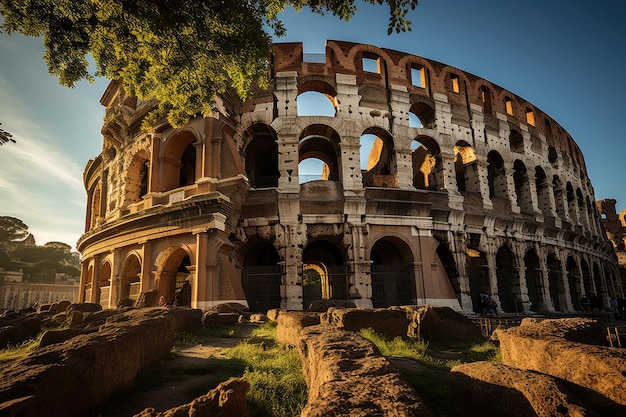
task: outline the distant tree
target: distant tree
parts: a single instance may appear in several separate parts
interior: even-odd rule
[[[0,245],[10,241],[17,241],[22,240],[29,235],[28,226],[22,222],[22,220],[13,217],[7,216],[0,216]]]
[[[13,139],[12,134],[8,132],[1,128],[0,129],[0,146],[6,143],[11,142],[16,143],[15,139]],[[0,125],[2,124],[1,122]]]
[[[61,242],[52,241],[45,244],[44,247],[48,248],[53,249],[66,254],[70,254],[71,252],[71,246],[65,243]]]
[[[165,117],[174,127],[180,127],[199,112],[210,115],[215,94],[232,89],[243,98],[248,98],[254,85],[268,87],[268,60],[271,51],[272,37],[266,32],[268,28],[278,36],[285,35],[285,28],[277,16],[285,7],[292,6],[297,10],[307,7],[319,14],[329,13],[348,21],[357,11],[356,0],[230,0],[226,1],[174,0],[0,0],[0,13],[5,17],[1,28],[8,33],[18,32],[28,36],[44,36],[45,58],[49,72],[57,77],[62,85],[73,87],[81,79],[93,80],[95,74],[119,81],[127,92],[143,100],[157,99],[158,107],[145,120],[144,128]],[[410,30],[411,22],[406,18],[408,10],[416,7],[419,0],[361,0],[366,3],[390,6],[388,33]],[[92,55],[97,65],[95,73],[89,73],[88,53]]]

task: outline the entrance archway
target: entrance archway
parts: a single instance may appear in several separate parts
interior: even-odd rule
[[[385,237],[375,242],[370,253],[371,267],[372,303],[374,308],[416,304],[417,300],[412,251],[406,243],[397,237]]]
[[[438,244],[436,252],[442,264],[447,277],[458,300],[460,305],[462,304],[461,295],[461,288],[458,271],[456,265],[453,255],[447,246],[441,243]]]
[[[470,294],[473,306],[473,311],[477,313],[481,313],[481,293],[491,294],[490,288],[489,268],[487,259],[485,253],[479,251],[469,247],[466,252],[466,260],[468,275],[470,290]]]
[[[164,296],[166,304],[172,304],[176,301],[176,305],[185,306],[191,306],[191,298],[190,273],[188,268],[191,264],[189,254],[181,247],[176,248],[172,247],[167,249],[162,253],[167,257],[158,270],[156,275],[157,279],[156,285],[160,296]]]
[[[123,264],[121,282],[119,293],[118,301],[127,298],[136,301],[140,293],[141,262],[136,254],[130,254]]]
[[[250,243],[244,259],[242,274],[242,285],[249,308],[253,312],[259,312],[266,313],[269,309],[280,308],[281,304],[281,291],[282,279],[279,254],[271,243],[264,241]]]
[[[563,311],[567,306],[564,296],[564,284],[562,274],[561,262],[558,259],[554,254],[549,254],[547,258],[549,288],[550,294],[555,310],[559,311]]]
[[[581,275],[578,267],[573,257],[567,257],[567,262],[566,267],[569,287],[571,300],[573,308],[577,311],[581,311],[582,309],[580,303],[582,296],[580,289],[582,288]]]
[[[514,253],[507,247],[503,246],[498,251],[496,255],[496,271],[499,299],[502,310],[506,312],[514,312],[523,311],[521,304],[519,280],[519,274]]]
[[[531,309],[536,311],[544,307],[543,303],[541,287],[542,289],[542,272],[539,258],[534,249],[531,249],[526,252],[524,259],[526,284],[527,285],[528,297],[531,304]]]
[[[313,301],[321,299],[347,300],[349,295],[348,282],[348,272],[344,262],[344,257],[339,248],[329,241],[322,240],[318,240],[307,245],[303,252],[303,307],[306,311]]]

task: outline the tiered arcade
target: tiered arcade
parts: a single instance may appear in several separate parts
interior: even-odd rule
[[[367,45],[328,40],[325,56],[308,59],[299,43],[276,44],[271,61],[272,90],[258,92],[245,103],[233,95],[218,96],[212,114],[195,116],[183,129],[174,129],[164,121],[149,132],[140,130],[141,120],[154,104],[128,97],[116,83],[110,84],[101,101],[106,108],[102,153],[88,163],[83,177],[88,194],[87,227],[77,246],[83,256],[80,299],[113,307],[123,298],[136,298],[140,292],[156,289],[170,302],[185,279],[192,284],[192,307],[205,308],[227,301],[246,303],[255,312],[272,308],[305,309],[316,299],[352,300],[359,307],[411,304],[447,305],[468,312],[475,311],[480,292],[494,294],[504,312],[552,311],[571,312],[581,309],[580,297],[595,294],[605,300],[623,292],[618,277],[615,253],[603,230],[581,151],[567,131],[531,103],[486,80],[436,61]],[[304,170],[312,160],[322,167],[316,177]],[[322,99],[324,106],[307,102],[312,95]]]

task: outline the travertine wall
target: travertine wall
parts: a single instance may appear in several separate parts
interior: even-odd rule
[[[103,128],[103,152],[87,164],[84,176],[88,197],[86,231],[77,245],[83,256],[81,298],[111,307],[123,298],[156,288],[170,302],[186,278],[192,286],[192,306],[202,308],[226,301],[246,302],[254,312],[273,308],[302,309],[317,298],[350,299],[359,307],[422,304],[445,305],[469,312],[476,309],[480,292],[492,293],[505,313],[538,310],[570,312],[579,309],[580,296],[596,294],[604,300],[623,291],[617,278],[616,257],[604,234],[580,149],[563,127],[527,101],[479,77],[435,61],[367,45],[328,40],[323,62],[305,62],[301,43],[276,44],[271,62],[272,88],[243,103],[233,95],[218,96],[212,114],[196,116],[184,129],[173,129],[164,121],[149,132],[139,130],[141,119],[154,104],[130,98],[113,82],[100,101],[108,109]],[[303,93],[316,92],[332,111],[304,112]],[[324,168],[317,181],[300,174],[302,160],[321,160]],[[360,151],[368,146],[365,134],[376,137],[366,160]]]

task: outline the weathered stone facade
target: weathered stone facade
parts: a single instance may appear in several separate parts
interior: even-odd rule
[[[217,97],[212,114],[195,116],[183,129],[174,129],[164,122],[147,133],[140,130],[141,119],[153,104],[130,98],[113,82],[100,101],[107,109],[102,153],[88,163],[83,177],[88,194],[86,230],[77,245],[83,256],[80,299],[108,306],[155,288],[170,302],[186,278],[191,284],[191,306],[202,308],[229,301],[245,303],[255,312],[273,308],[306,309],[310,302],[320,298],[353,301],[357,307],[382,307],[405,304],[437,304],[469,312],[476,309],[480,292],[494,294],[504,312],[537,310],[570,312],[578,309],[581,294],[622,294],[615,255],[604,233],[581,151],[567,132],[555,121],[527,101],[479,77],[425,58],[360,44],[328,40],[324,62],[305,62],[301,43],[276,44],[271,61],[272,90],[260,91],[244,104],[233,95]],[[301,95],[317,91],[329,100],[333,115],[304,115],[299,106]],[[322,180],[307,181],[298,164],[308,159],[323,161]],[[375,136],[368,158],[360,156],[365,134]]]
[[[613,245],[618,261],[622,288],[626,287],[626,210],[622,210],[618,215],[616,211],[617,200],[613,199],[605,199],[596,202],[608,238]],[[620,293],[609,294],[617,297]]]

